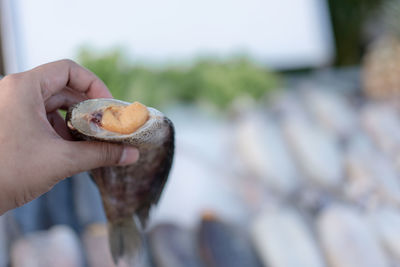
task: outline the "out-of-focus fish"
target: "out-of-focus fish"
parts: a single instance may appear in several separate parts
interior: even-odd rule
[[[342,205],[334,204],[323,211],[319,216],[316,222],[317,231],[322,246],[330,266],[335,267],[384,267],[389,266],[387,259],[381,247],[373,234],[368,224],[365,216],[348,206]]]
[[[363,134],[358,134],[349,139],[345,156],[346,174],[346,186],[344,186],[345,193],[350,199],[368,207],[372,207],[378,203],[384,203],[397,206],[400,205],[400,183],[398,179],[396,170],[393,164],[388,157],[375,148],[369,138]]]
[[[281,133],[281,129],[272,119],[255,112],[241,115],[238,119],[236,135],[236,147],[240,161],[244,163],[249,174],[255,176],[264,182],[269,188],[282,194],[287,195],[291,193],[297,189],[299,185],[298,173],[295,167],[293,160],[290,155],[287,145]]]
[[[399,156],[400,146],[400,122],[398,117],[397,109],[393,106],[386,102],[384,103],[370,103],[364,106],[360,113],[360,117],[362,125],[367,133],[373,140],[378,147],[386,154],[390,157],[396,162]]]
[[[62,225],[57,225],[46,231],[37,231],[25,236],[15,241],[12,246],[10,251],[11,265],[9,266],[18,267],[51,267],[55,266],[62,267],[83,267],[84,265],[82,252],[80,248],[80,243],[79,238],[73,229]]]
[[[192,232],[189,230],[170,223],[164,223],[157,226],[150,231],[148,242],[153,263],[157,267],[199,267],[203,266],[196,249],[195,238]]]
[[[115,262],[122,258],[130,263],[135,265],[143,260],[141,226],[145,227],[151,206],[157,203],[167,180],[172,163],[174,151],[174,128],[172,122],[160,112],[153,108],[145,107],[138,103],[144,113],[142,123],[137,125],[138,129],[133,128],[133,133],[126,133],[127,127],[121,127],[121,132],[114,131],[115,126],[127,119],[132,120],[133,113],[117,114],[117,121],[111,119],[105,124],[103,119],[107,116],[112,117],[122,109],[128,107],[129,103],[111,99],[93,99],[81,102],[70,109],[67,115],[67,125],[74,137],[79,140],[91,140],[124,144],[135,146],[139,149],[140,157],[139,161],[129,166],[102,167],[91,171],[92,176],[98,187],[102,197],[103,204],[109,223],[109,236],[110,248]]]
[[[261,267],[262,265],[254,250],[252,245],[247,235],[235,227],[220,221],[210,214],[205,214],[201,223],[198,234],[199,249],[206,266],[213,267],[240,267],[244,266],[249,267]]]
[[[341,137],[345,137],[353,133],[357,129],[358,123],[354,107],[350,105],[348,100],[345,95],[338,94],[335,90],[317,88],[307,88],[302,95],[305,101],[305,106],[310,112],[313,118],[315,118],[317,123],[329,132],[337,135]]]
[[[343,162],[342,155],[337,138],[309,121],[295,114],[290,115],[282,122],[284,135],[295,158],[306,179],[306,181],[312,185],[330,189],[333,188],[338,188],[343,180]]]
[[[278,210],[265,210],[261,215],[256,218],[251,230],[253,240],[257,251],[262,259],[265,266],[274,267],[295,267],[299,266],[316,267],[325,267],[326,265],[317,243],[313,236],[312,232],[309,228],[304,217],[300,213],[295,210],[290,208],[283,207]]]
[[[400,263],[400,227],[399,229],[400,221],[400,213],[397,209],[389,207],[382,207],[370,213],[368,217],[375,232],[384,247],[389,254],[391,256],[396,259],[397,262]]]

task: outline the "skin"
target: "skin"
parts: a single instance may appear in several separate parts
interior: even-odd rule
[[[105,166],[121,166],[131,164],[137,161],[139,156],[138,150],[132,147],[106,143],[87,141],[73,141],[67,130],[64,119],[58,113],[57,109],[65,109],[81,101],[91,98],[111,98],[112,96],[102,81],[91,72],[70,60],[62,60],[40,66],[27,72],[9,75],[0,80],[0,215],[9,210],[22,205],[38,197],[49,190],[57,183],[65,178],[78,173]]]

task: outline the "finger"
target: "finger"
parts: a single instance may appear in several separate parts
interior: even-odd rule
[[[48,113],[47,116],[49,122],[57,134],[62,138],[66,140],[70,140],[72,141],[73,139],[66,125],[65,121],[59,113],[58,111],[53,111],[55,112]]]
[[[63,155],[69,157],[62,162],[68,162],[71,164],[63,164],[64,168],[68,168],[70,172],[75,173],[86,171],[100,167],[107,166],[122,166],[131,164],[137,161],[139,157],[139,150],[133,147],[101,142],[97,142],[80,141],[76,142],[67,142],[63,148],[68,152]]]
[[[87,98],[88,97],[81,93],[76,92],[69,88],[65,88],[60,92],[53,95],[45,101],[45,106],[46,112],[50,113],[59,109],[67,110],[69,107],[87,99]]]
[[[62,60],[42,65],[32,70],[33,73],[38,79],[42,93],[43,99],[46,100],[55,94],[61,91],[66,87],[68,87],[79,92],[84,93],[90,98],[108,98],[112,97],[104,83],[93,73],[71,60]]]

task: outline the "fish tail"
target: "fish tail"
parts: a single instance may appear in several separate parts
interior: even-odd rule
[[[144,247],[143,240],[139,225],[137,221],[133,217],[131,218],[128,217],[114,222],[109,222],[109,243],[111,252],[115,264],[118,265],[119,260],[122,260],[126,262],[131,266],[139,266],[143,265],[144,259]]]

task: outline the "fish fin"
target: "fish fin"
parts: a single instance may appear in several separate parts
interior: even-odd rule
[[[130,266],[141,266],[145,258],[143,240],[139,225],[137,221],[133,218],[126,218],[113,222],[109,222],[109,244],[113,259],[115,264],[118,265],[119,259],[129,263]]]
[[[149,206],[145,206],[136,211],[136,214],[140,222],[143,229],[146,229],[148,219],[149,215],[149,211],[150,207]]]

